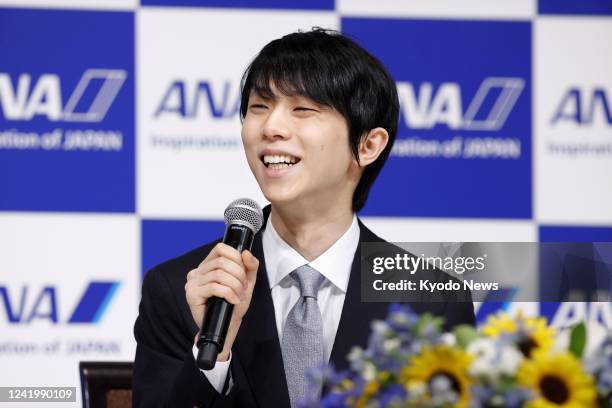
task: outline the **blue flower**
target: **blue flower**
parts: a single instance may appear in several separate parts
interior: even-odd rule
[[[396,403],[404,401],[407,395],[405,387],[401,385],[397,384],[393,384],[388,386],[384,391],[380,393],[379,400],[381,408],[385,408],[391,406],[392,403]]]
[[[349,406],[347,401],[348,395],[346,392],[330,392],[321,399],[321,405],[319,405],[323,408],[343,408]]]
[[[520,387],[505,389],[499,389],[491,385],[478,384],[472,386],[470,390],[471,396],[471,406],[482,407],[493,407],[516,408],[522,407],[526,401],[534,397],[533,393],[528,389]]]

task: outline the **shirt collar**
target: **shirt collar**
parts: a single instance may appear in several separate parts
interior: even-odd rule
[[[308,264],[319,272],[335,286],[346,294],[352,264],[359,241],[360,232],[356,216],[354,215],[350,227],[333,245],[313,261],[309,262],[281,238],[275,229],[269,216],[263,233],[262,242],[270,289],[277,285],[294,270],[300,266]]]

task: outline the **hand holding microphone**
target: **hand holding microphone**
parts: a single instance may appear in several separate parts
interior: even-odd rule
[[[214,367],[217,358],[224,361],[229,357],[229,352],[235,339],[243,317],[249,307],[256,278],[259,262],[250,252],[254,235],[262,227],[263,217],[260,207],[253,200],[239,199],[231,203],[225,211],[226,230],[223,242],[216,245],[200,265],[188,273],[185,288],[187,301],[195,322],[201,328],[196,340],[199,350],[196,362],[201,369],[210,369]]]

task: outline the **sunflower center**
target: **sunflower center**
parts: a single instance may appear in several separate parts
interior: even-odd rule
[[[520,341],[517,345],[519,349],[524,356],[528,358],[530,358],[533,351],[537,346],[538,344],[530,337],[526,337],[525,339]]]
[[[461,385],[457,378],[452,374],[446,371],[441,370],[435,372],[432,374],[428,383],[430,387],[431,392],[431,387],[436,378],[442,377],[447,379],[450,383],[450,386],[453,391],[460,395],[461,393]]]
[[[542,378],[540,382],[540,388],[544,397],[548,400],[554,403],[559,405],[563,404],[568,401],[569,397],[569,390],[567,384],[559,379],[558,377],[547,375]]]

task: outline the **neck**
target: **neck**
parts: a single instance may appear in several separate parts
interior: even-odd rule
[[[332,246],[349,228],[353,219],[353,213],[350,204],[344,208],[340,208],[331,206],[323,211],[299,211],[272,205],[271,220],[275,229],[282,239],[286,242],[307,260],[311,262]]]

